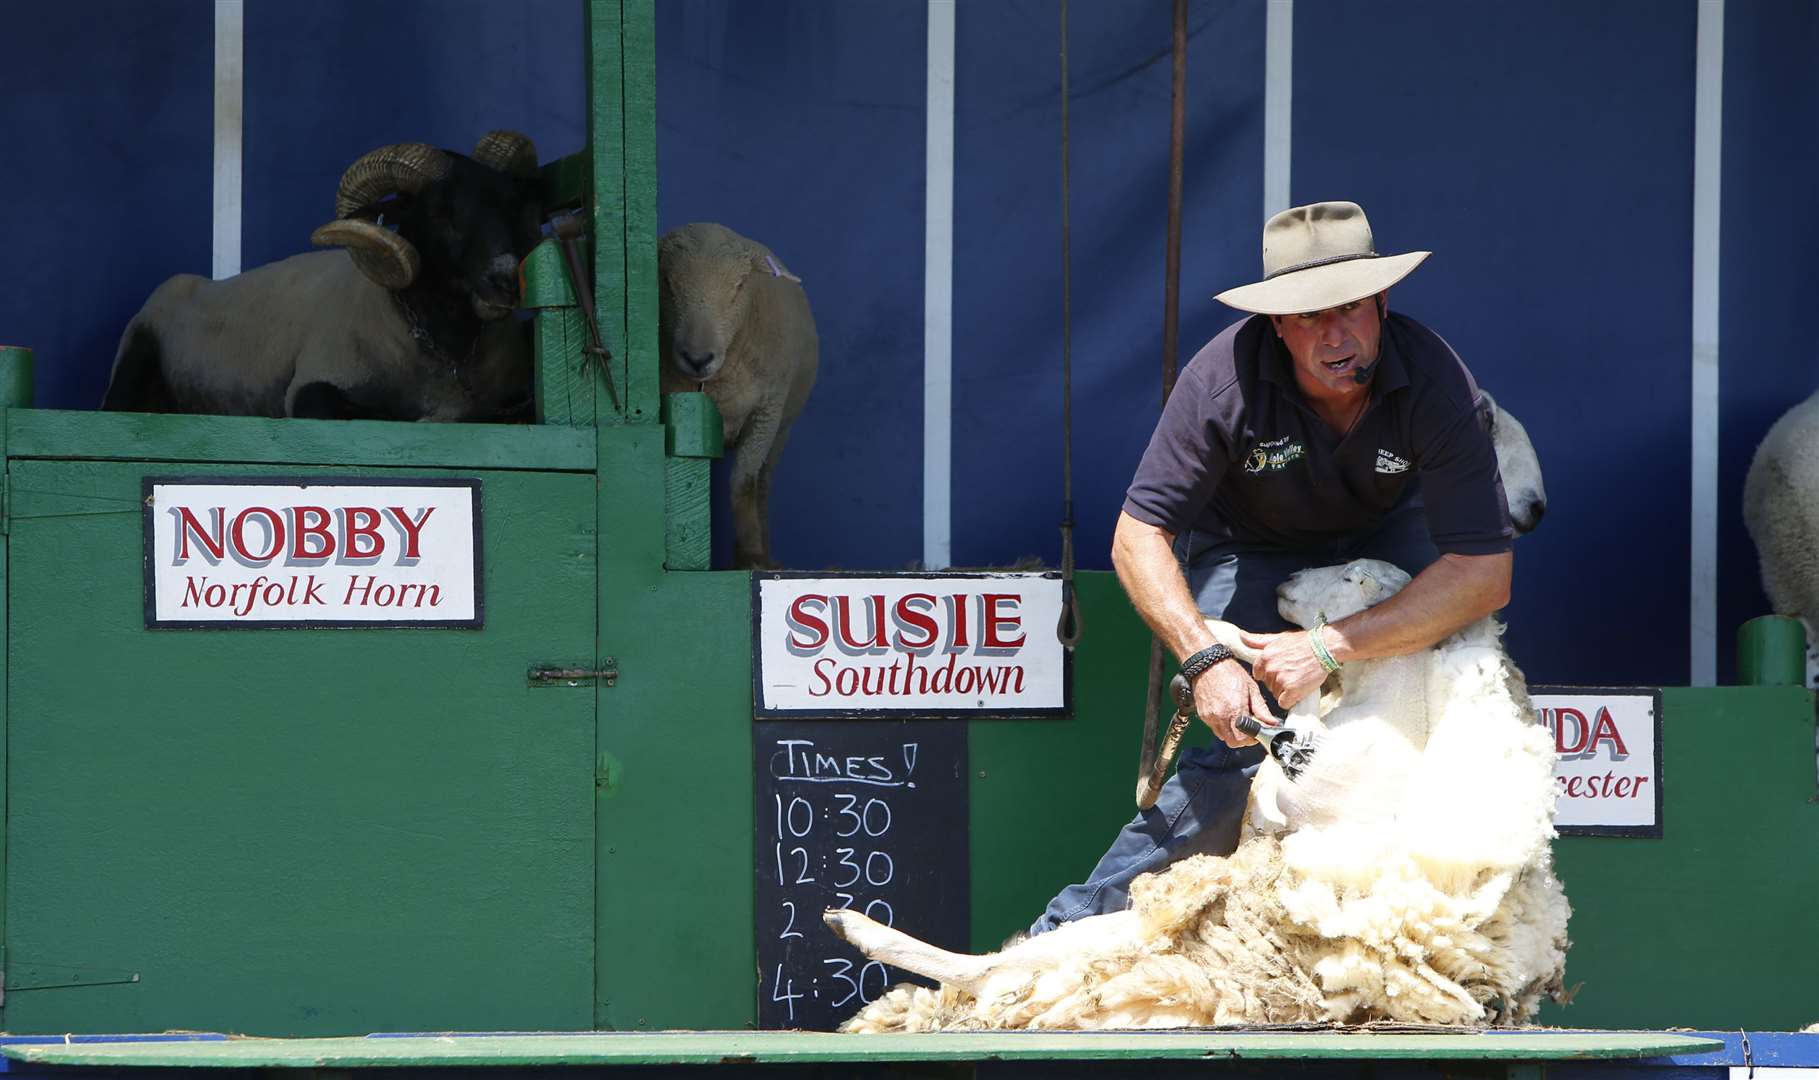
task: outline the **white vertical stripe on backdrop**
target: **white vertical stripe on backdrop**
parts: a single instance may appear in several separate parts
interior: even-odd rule
[[[212,276],[217,280],[239,274],[241,266],[243,97],[244,74],[243,47],[244,12],[243,0],[214,0],[214,71]]]
[[[925,258],[925,314],[923,489],[923,567],[930,569],[945,569],[951,562],[951,436],[954,117],[955,99],[955,0],[928,0]]]
[[[1267,8],[1264,104],[1264,164],[1263,169],[1264,219],[1291,206],[1290,187],[1294,0],[1269,0]]]
[[[1691,686],[1715,685],[1717,660],[1717,557],[1718,505],[1720,180],[1722,155],[1722,100],[1724,0],[1700,0],[1698,7],[1695,96],[1695,142],[1693,208],[1692,413],[1692,459],[1690,601],[1690,634]]]

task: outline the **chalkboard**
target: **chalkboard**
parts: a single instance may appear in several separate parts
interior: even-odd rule
[[[963,951],[969,944],[968,797],[966,722],[962,721],[765,721],[755,724],[756,807],[755,880],[759,1028],[831,1030],[897,982],[922,980],[864,957],[829,931],[820,918],[826,908],[852,908],[940,947]]]

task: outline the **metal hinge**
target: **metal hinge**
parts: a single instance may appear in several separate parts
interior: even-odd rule
[[[615,685],[618,672],[615,658],[607,657],[602,659],[597,667],[589,667],[578,665],[532,664],[527,673],[527,684],[532,687],[566,686],[575,687],[598,682],[610,688]]]

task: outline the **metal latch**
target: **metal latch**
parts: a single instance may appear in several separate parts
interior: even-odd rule
[[[602,659],[597,668],[581,666],[560,666],[553,664],[534,664],[527,670],[527,684],[532,687],[566,686],[575,687],[598,682],[608,687],[615,686],[618,673],[616,658],[607,657]]]
[[[11,993],[48,989],[56,989],[103,985],[138,983],[141,978],[140,973],[128,970],[92,968],[43,963],[9,963],[7,970],[0,974],[0,1004]]]

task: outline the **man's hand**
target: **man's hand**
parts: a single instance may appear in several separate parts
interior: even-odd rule
[[[1269,634],[1242,632],[1242,640],[1248,646],[1258,650],[1260,655],[1253,666],[1255,677],[1266,684],[1284,709],[1289,709],[1313,692],[1317,692],[1328,675],[1315,653],[1307,631],[1296,630],[1282,633]]]
[[[1236,660],[1226,660],[1215,664],[1200,675],[1193,684],[1194,701],[1199,717],[1221,741],[1234,748],[1254,743],[1255,739],[1236,731],[1231,723],[1241,714],[1249,713],[1267,724],[1273,725],[1281,723],[1270,709],[1258,685]]]

